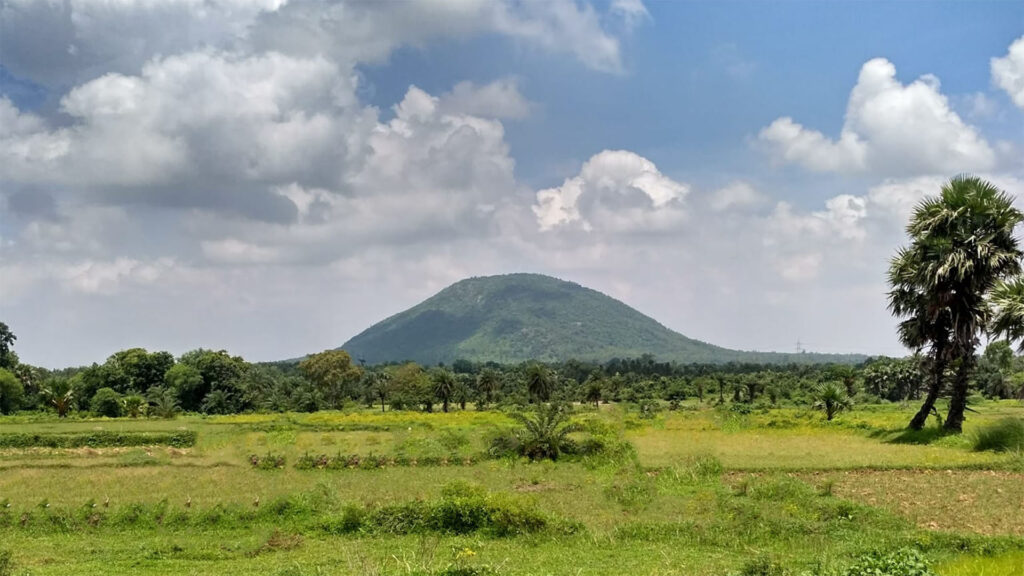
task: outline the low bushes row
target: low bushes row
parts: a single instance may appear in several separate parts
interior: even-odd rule
[[[352,454],[343,454],[329,455],[325,454],[311,455],[307,453],[300,457],[295,464],[295,468],[304,470],[319,469],[335,470],[350,468],[370,469],[387,467],[448,466],[472,465],[478,462],[478,458],[456,454],[442,457],[432,456],[412,457],[404,455],[391,456],[370,454],[366,455]]]
[[[42,447],[46,448],[117,447],[150,446],[168,446],[179,448],[195,446],[197,438],[197,432],[188,430],[165,432],[128,432],[98,431],[67,433],[0,433],[0,448],[25,448]]]
[[[445,487],[440,499],[424,501],[417,500],[380,506],[339,505],[330,499],[309,495],[276,499],[260,506],[257,499],[252,506],[219,504],[208,508],[191,508],[191,501],[181,506],[173,506],[166,500],[153,504],[133,504],[117,506],[88,502],[80,507],[55,507],[44,501],[26,510],[15,510],[6,502],[0,503],[0,528],[19,528],[28,530],[66,532],[104,528],[127,529],[146,528],[247,527],[259,523],[290,527],[297,532],[339,534],[466,534],[473,533],[501,537],[555,530],[561,533],[572,533],[579,529],[578,525],[549,516],[532,505],[507,495],[491,493],[480,487],[458,482]]]

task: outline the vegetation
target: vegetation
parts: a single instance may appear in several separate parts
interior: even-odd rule
[[[977,433],[974,442],[974,448],[979,451],[988,450],[1024,453],[1024,418],[1005,418],[981,428]]]
[[[840,384],[836,382],[826,382],[818,386],[814,393],[814,407],[821,410],[825,413],[827,421],[832,421],[838,413],[852,408],[852,402],[848,396],[845,388]]]
[[[962,428],[979,335],[994,328],[1003,332],[1016,333],[1010,323],[1015,316],[1007,305],[998,324],[991,324],[990,295],[997,286],[1021,272],[1022,252],[1014,235],[1014,228],[1024,220],[1024,214],[1013,207],[1013,198],[989,183],[976,177],[961,176],[951,179],[936,197],[925,199],[915,209],[906,229],[912,243],[899,251],[890,266],[890,309],[901,319],[900,336],[905,345],[916,350],[929,346],[932,369],[932,380],[926,402],[911,423],[911,428],[920,429],[942,387],[947,365],[955,361],[955,375],[950,383],[951,401],[944,428],[959,432]]]
[[[651,354],[662,360],[687,363],[755,362],[769,364],[843,362],[853,363],[863,360],[863,356],[745,352],[726,349],[688,338],[670,330],[619,301],[580,285],[537,274],[511,274],[502,276],[472,278],[456,283],[416,306],[376,324],[341,346],[354,357],[369,364],[412,361],[428,365],[465,359],[476,362],[520,363],[537,360],[548,363],[576,359],[598,362]]]

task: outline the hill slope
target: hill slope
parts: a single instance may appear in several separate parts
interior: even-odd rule
[[[798,362],[856,362],[864,357],[851,355],[789,354],[735,351],[688,338],[667,328],[623,303],[597,291],[551,277],[534,274],[511,274],[500,276],[471,278],[455,283],[420,304],[378,323],[346,342],[342,347],[354,357],[372,363],[413,360],[423,364],[449,363],[457,359],[511,363],[534,359],[548,362],[570,359],[605,361],[614,358],[637,357],[647,352],[662,361],[721,363],[733,361],[775,363]]]

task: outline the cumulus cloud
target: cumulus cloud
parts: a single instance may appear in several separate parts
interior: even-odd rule
[[[565,180],[561,186],[538,191],[533,209],[540,229],[545,231],[564,226],[575,226],[588,231],[596,228],[624,232],[665,229],[677,225],[685,215],[683,202],[690,190],[689,186],[664,176],[651,161],[632,152],[621,150],[606,150],[591,157],[583,166],[578,176]]]
[[[1024,35],[1013,42],[1009,48],[1006,56],[992,59],[990,65],[993,82],[1007,93],[1018,107],[1024,109]]]
[[[897,80],[895,66],[887,60],[878,57],[865,63],[850,95],[844,123],[838,138],[834,139],[798,123],[789,117],[780,118],[759,132],[758,139],[777,161],[797,164],[809,170],[820,172],[863,173],[893,176],[993,169],[997,155],[975,128],[965,123],[950,107],[948,100],[940,91],[939,79],[928,74],[905,86]]]
[[[527,117],[530,112],[530,104],[520,92],[515,80],[505,78],[483,85],[478,85],[468,81],[459,82],[448,92],[442,95],[440,103],[441,109],[451,113],[459,113],[490,118],[519,119]]]
[[[709,204],[712,210],[719,212],[732,209],[743,209],[755,207],[763,203],[765,197],[749,183],[741,181],[730,183],[730,184],[713,192],[709,199]]]
[[[506,0],[375,2],[348,0],[325,3],[309,0],[167,0],[119,2],[14,0],[0,4],[0,37],[4,37],[4,65],[17,76],[53,87],[67,87],[109,72],[132,73],[156,55],[169,55],[201,49],[275,51],[302,57],[327,56],[340,63],[381,62],[399,45],[418,45],[438,37],[468,37],[489,33],[497,33],[532,46],[572,55],[593,69],[616,72],[621,70],[620,40],[602,26],[601,17],[590,4],[573,0],[525,3]],[[647,11],[639,0],[615,3],[608,14],[635,27]]]
[[[257,49],[282,51],[293,54],[311,55],[328,53],[338,61],[382,62],[397,46],[405,44],[419,45],[437,37],[464,38],[487,32],[497,33],[518,41],[554,52],[571,54],[586,65],[599,71],[616,72],[622,69],[620,41],[602,27],[600,16],[589,3],[578,3],[574,0],[556,0],[545,2],[526,2],[479,0],[452,2],[425,0],[398,3],[345,1],[327,5],[314,1],[296,0],[278,10],[261,14],[252,29],[251,41]],[[636,5],[631,12],[617,13],[635,23]]]

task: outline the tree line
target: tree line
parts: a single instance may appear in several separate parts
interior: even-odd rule
[[[360,405],[383,410],[444,411],[519,406],[548,402],[629,403],[642,409],[675,408],[686,400],[715,405],[764,406],[823,404],[829,417],[851,400],[861,403],[913,401],[929,392],[929,360],[924,356],[872,359],[858,366],[842,365],[683,364],[659,362],[651,355],[599,363],[574,360],[552,364],[534,362],[506,365],[459,360],[450,365],[422,366],[413,362],[371,366],[359,365],[344,350],[327,350],[294,362],[252,363],[224,351],[197,349],[176,357],[168,352],[131,348],[114,353],[101,364],[51,371],[20,363],[13,351],[14,334],[0,322],[0,412],[51,411],[62,417],[78,412],[111,417],[172,416],[181,411],[211,414],[342,409]],[[977,362],[978,369],[970,384],[972,392],[994,398],[1013,398],[1024,394],[1024,359],[1014,355],[1007,341],[991,343]]]

